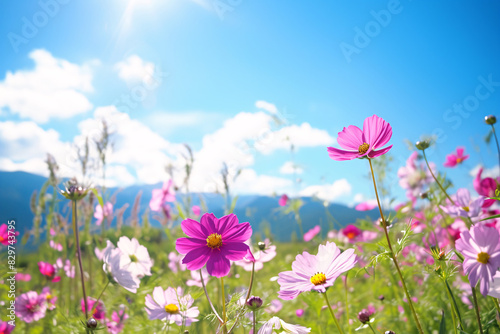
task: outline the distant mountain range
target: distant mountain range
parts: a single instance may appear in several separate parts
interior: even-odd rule
[[[21,232],[31,229],[33,224],[33,215],[30,209],[30,198],[35,190],[39,191],[47,179],[41,176],[23,172],[0,172],[0,224],[6,223],[8,219],[17,219],[17,230]],[[298,227],[292,214],[286,216],[279,210],[278,197],[274,197],[255,195],[241,195],[238,199],[234,212],[238,217],[240,222],[249,221],[255,231],[262,231],[267,225],[276,241],[289,241],[293,232],[300,236]],[[316,225],[320,225],[324,234],[330,229],[327,216],[326,209],[333,216],[335,220],[343,226],[353,223],[359,218],[369,218],[376,219],[379,213],[375,210],[367,212],[360,212],[341,204],[332,203],[325,207],[322,201],[308,197],[302,198],[304,204],[300,211],[304,232]],[[151,191],[156,188],[160,188],[162,184],[151,185],[132,186],[122,189],[117,193],[115,208],[119,208],[128,202],[129,206],[124,215],[125,220],[129,217],[137,192],[142,191],[140,206],[140,211],[144,212],[151,198]],[[218,217],[222,216],[224,211],[224,200],[221,195],[213,194],[193,194],[193,203],[198,205],[200,196],[204,199],[209,212],[213,212]],[[113,194],[119,189],[107,189]]]

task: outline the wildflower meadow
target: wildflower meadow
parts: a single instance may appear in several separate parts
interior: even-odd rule
[[[20,258],[3,277],[1,296],[5,302],[13,285],[17,294],[11,302],[13,312],[2,313],[1,333],[144,333],[352,333],[356,332],[389,333],[497,333],[500,328],[500,235],[498,203],[500,177],[483,177],[481,168],[471,182],[474,192],[454,186],[445,176],[446,168],[459,168],[469,157],[461,146],[439,161],[429,162],[425,152],[434,144],[430,138],[417,141],[405,165],[398,169],[399,184],[407,193],[407,202],[385,206],[378,189],[383,181],[376,173],[375,163],[391,151],[392,128],[389,121],[375,115],[364,119],[362,128],[350,124],[338,133],[337,141],[341,148],[325,147],[324,154],[331,158],[330,164],[347,164],[358,158],[369,166],[371,184],[376,200],[358,204],[357,211],[377,210],[378,218],[357,220],[346,226],[336,226],[334,211],[329,225],[319,225],[301,233],[294,242],[274,242],[272,233],[255,230],[256,223],[251,216],[242,218],[232,213],[237,197],[228,202],[223,216],[217,218],[204,203],[193,205],[189,191],[180,197],[171,178],[151,192],[148,211],[140,217],[136,204],[134,211],[135,222],[116,225],[112,221],[123,219],[113,206],[113,198],[105,187],[95,187],[72,180],[64,181],[58,178],[56,161],[48,158],[47,163],[51,175],[32,203],[41,223],[23,239],[12,222],[0,226],[3,260]],[[301,225],[301,197],[275,196],[276,210],[287,216],[288,226]],[[15,254],[15,247],[26,238],[42,239],[36,251]],[[486,116],[484,129],[495,137],[496,116]],[[163,227],[152,227],[148,221],[150,213],[156,213]],[[16,271],[13,283],[9,283],[11,271]]]

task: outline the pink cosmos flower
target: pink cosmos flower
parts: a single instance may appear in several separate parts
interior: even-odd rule
[[[97,320],[104,320],[105,318],[105,310],[103,302],[100,299],[99,302],[95,308],[92,314],[93,317]],[[93,309],[97,301],[95,298],[87,297],[87,302],[88,312],[90,313]],[[83,297],[81,300],[81,308],[83,313],[85,313],[85,305]]]
[[[303,238],[305,242],[309,242],[311,240],[321,231],[321,227],[318,225],[317,225],[311,229],[304,234]]]
[[[490,284],[490,289],[488,295],[493,297],[496,298],[500,298],[500,271],[497,271],[493,277],[493,281],[491,285]]]
[[[190,219],[184,220],[181,225],[183,231],[190,238],[179,238],[176,242],[176,250],[181,254],[187,254],[181,262],[187,265],[188,270],[196,270],[202,268],[206,263],[208,273],[213,276],[218,277],[226,276],[230,270],[230,261],[238,261],[245,257],[249,247],[245,242],[252,236],[252,228],[248,222],[239,224],[238,219],[234,214],[227,215],[219,219],[212,214],[206,213],[201,218],[200,222]]]
[[[29,274],[17,273],[15,276],[16,281],[30,281],[31,279],[31,275]]]
[[[37,321],[45,317],[47,308],[47,305],[45,297],[39,296],[37,292],[33,291],[28,292],[23,294],[16,298],[16,316],[26,323],[30,323],[34,321]]]
[[[44,287],[41,292],[40,297],[45,299],[45,301],[49,310],[52,310],[56,308],[56,306],[55,304],[57,300],[57,297],[52,295],[51,291],[49,287]]]
[[[305,334],[311,332],[311,328],[307,328],[299,325],[295,325],[289,324],[277,317],[272,317],[270,320],[263,324],[257,334],[272,334],[276,330],[277,332],[284,333]]]
[[[417,164],[419,155],[417,151],[414,151],[409,157],[406,162],[406,166],[400,167],[398,171],[399,183],[401,187],[407,191],[406,194],[408,199],[415,201],[419,194],[424,191],[424,187],[430,184],[433,180],[432,175],[422,162],[419,166],[418,162]],[[429,165],[434,172],[435,169],[435,165],[431,162]]]
[[[152,192],[152,197],[149,204],[151,210],[157,212],[161,210],[164,202],[175,202],[175,191],[173,188],[173,181],[171,178],[168,182],[164,182],[162,189],[154,189]]]
[[[189,326],[192,322],[196,322],[199,315],[198,307],[191,307],[194,301],[194,299],[188,294],[183,296],[182,288],[178,287],[177,289],[170,287],[164,290],[160,287],[155,287],[152,296],[148,294],[146,297],[145,308],[150,320],[156,320],[154,319],[164,320],[168,322],[174,322],[178,325],[181,326],[184,320],[185,325]]]
[[[5,224],[0,225],[0,243],[4,245],[5,246],[7,246],[12,243],[9,243],[9,240],[16,240],[14,241],[17,242],[17,238],[13,239],[12,237],[14,236],[18,236],[19,234],[19,232],[15,232],[14,234],[10,233],[9,235],[9,232],[7,224],[3,223]],[[10,239],[9,238],[10,235]]]
[[[389,123],[378,116],[374,115],[365,119],[363,125],[363,130],[352,124],[338,133],[337,143],[345,150],[338,149],[333,147],[328,147],[328,153],[331,159],[339,161],[348,160],[365,157],[374,158],[388,152],[393,147],[391,145],[382,149],[382,147],[388,143],[392,135],[392,128]]]
[[[112,334],[116,334],[120,333],[123,329],[125,325],[124,322],[129,318],[128,314],[126,314],[124,309],[123,309],[118,312],[114,311],[113,312],[111,318],[111,320],[107,319],[106,320],[106,325],[108,329],[108,332]]]
[[[473,288],[480,280],[480,292],[484,297],[488,294],[493,277],[500,266],[500,233],[494,228],[489,227],[479,224],[477,224],[471,227],[470,231],[465,231],[461,233],[461,238],[456,241],[456,249],[463,254],[464,258],[463,267]]]
[[[52,248],[60,252],[62,252],[63,248],[62,244],[56,243],[52,240],[50,240],[49,244],[51,248]]]
[[[304,314],[304,309],[297,309],[296,312],[296,316],[298,317],[302,317]]]
[[[38,264],[39,270],[41,274],[45,276],[53,282],[59,282],[61,278],[60,276],[55,276],[56,272],[56,269],[52,264],[41,261]]]
[[[11,325],[7,322],[0,321],[0,334],[10,334],[14,329],[16,327]]]
[[[96,205],[94,213],[94,218],[97,219],[96,224],[98,226],[100,226],[105,218],[109,220],[109,218],[113,216],[113,204],[109,202],[105,202],[107,203],[104,203],[104,209],[100,204]]]
[[[282,206],[286,206],[288,202],[289,198],[286,194],[284,194],[280,197],[279,201],[279,205]]]
[[[179,271],[185,271],[187,270],[187,266],[181,262],[183,261],[184,255],[181,255],[174,251],[169,253],[168,257],[169,261],[168,266],[171,270],[172,272],[176,273]]]
[[[270,243],[269,239],[267,239],[263,242],[259,243],[258,251],[251,246],[249,252],[252,254],[252,258],[246,257],[239,261],[236,261],[235,264],[242,267],[246,271],[252,271],[252,267],[254,266],[256,271],[262,270],[264,266],[263,264],[272,260],[276,255],[276,246]]]
[[[464,155],[464,148],[462,147],[457,147],[456,152],[456,154],[450,154],[446,156],[446,161],[444,164],[445,167],[455,167],[459,164],[468,159],[469,155]]]
[[[296,256],[296,260],[292,264],[292,271],[280,272],[278,280],[281,289],[278,293],[278,297],[285,300],[290,300],[296,298],[300,293],[313,290],[324,293],[327,287],[332,286],[337,278],[343,273],[353,268],[357,261],[354,249],[348,249],[342,253],[335,243],[327,241],[326,245],[320,245],[317,256],[304,252]]]
[[[270,313],[270,314],[279,312],[283,307],[283,305],[281,301],[277,299],[273,299],[272,301],[271,299],[270,305],[265,309],[266,313]]]
[[[201,288],[203,287],[200,276],[200,272],[198,271],[191,271],[191,279],[186,280],[186,285],[189,286],[196,286]],[[201,270],[203,277],[203,282],[206,286],[210,278],[210,277],[206,268],[201,268]]]
[[[377,201],[375,200],[370,200],[358,204],[355,208],[355,210],[360,211],[368,211],[372,210],[378,206]]]
[[[199,217],[201,213],[201,209],[200,206],[196,205],[193,205],[191,209],[194,216],[198,217],[198,215]]]
[[[489,177],[482,178],[483,167],[481,167],[478,172],[473,182],[474,189],[476,190],[478,194],[487,197],[495,197],[495,191],[500,184],[500,178],[496,179]],[[493,199],[485,199],[483,207],[489,207],[494,204],[495,200]]]
[[[335,231],[330,231],[328,235],[329,239],[337,239],[346,243],[352,243],[352,244],[360,242],[367,242],[372,240],[377,237],[378,233],[373,231],[365,231],[360,229],[354,225],[351,224],[340,230],[336,233]]]
[[[455,198],[455,205],[441,206],[444,212],[448,214],[453,217],[465,217],[474,218],[478,217],[482,213],[481,209],[485,198],[481,196],[474,200],[472,200],[469,192],[466,188],[458,189]]]

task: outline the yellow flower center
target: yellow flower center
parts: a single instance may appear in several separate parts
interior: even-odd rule
[[[457,158],[456,161],[457,163],[461,163],[462,161],[462,159],[461,158]]]
[[[488,253],[482,252],[477,255],[477,261],[483,264],[487,264],[489,260],[490,256]]]
[[[463,206],[465,207],[462,207],[463,210],[467,212],[471,211],[470,210],[468,206]]]
[[[0,235],[0,242],[1,242],[5,240],[3,236]]]
[[[170,314],[175,314],[179,312],[179,309],[177,305],[173,304],[169,304],[165,306],[165,311]]]
[[[222,245],[222,239],[220,234],[214,233],[210,235],[209,235],[207,239],[207,246],[213,249],[220,248]]]
[[[46,297],[47,301],[48,300],[52,299],[52,295],[51,294],[47,294]]]
[[[365,154],[368,150],[370,146],[369,144],[365,143],[363,143],[363,144],[359,146],[358,150],[359,154]]]
[[[350,239],[352,239],[356,237],[356,234],[353,232],[349,232],[348,234],[347,232],[347,237]]]
[[[318,285],[320,285],[326,283],[326,277],[324,273],[316,273],[315,275],[310,278],[311,283],[317,286]]]
[[[132,263],[133,262],[138,262],[138,258],[134,255],[133,254],[129,256]]]

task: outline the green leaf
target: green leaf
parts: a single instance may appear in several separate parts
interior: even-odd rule
[[[186,215],[183,210],[183,209],[180,204],[181,203],[176,202],[176,209],[177,207],[179,217],[184,220],[185,218],[186,220]]]
[[[100,205],[103,210],[104,208],[104,203],[102,197],[98,194],[97,189],[93,188],[91,188],[91,190],[94,194],[98,200],[99,204]]]
[[[442,316],[439,329],[439,334],[444,334],[448,333],[446,331],[446,328],[445,313],[446,312],[442,311]]]

